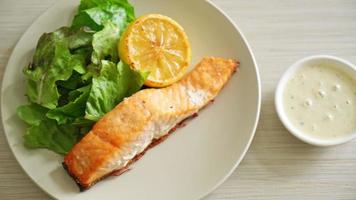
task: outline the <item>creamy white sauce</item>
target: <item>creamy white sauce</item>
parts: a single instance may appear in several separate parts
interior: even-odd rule
[[[356,78],[335,67],[326,64],[320,65],[306,65],[301,67],[288,81],[284,90],[284,108],[288,117],[292,124],[300,130],[317,138],[326,139],[336,138],[344,136],[356,131]]]

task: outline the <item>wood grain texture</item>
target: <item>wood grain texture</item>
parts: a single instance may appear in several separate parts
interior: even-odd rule
[[[255,54],[259,66],[262,83],[262,109],[260,121],[256,135],[249,151],[243,161],[227,181],[206,198],[206,200],[251,199],[345,199],[356,200],[356,140],[336,147],[324,148],[312,147],[301,142],[289,134],[277,118],[273,103],[274,90],[279,78],[289,65],[298,59],[308,55],[321,54],[328,54],[340,56],[356,64],[356,0],[341,0],[337,1],[327,0],[287,0],[283,1],[277,0],[262,1],[258,0],[214,0],[214,2],[228,14],[242,30],[250,43]],[[37,17],[55,2],[55,0],[19,0],[15,2],[11,0],[0,0],[0,73],[2,77],[8,59],[15,44],[23,33]],[[22,199],[28,200],[51,199],[33,183],[21,169],[15,160],[5,140],[1,129],[0,138],[0,200]]]

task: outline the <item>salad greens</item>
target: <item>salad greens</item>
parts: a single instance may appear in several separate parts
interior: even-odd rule
[[[137,91],[142,87],[144,81],[147,76],[147,74],[142,73],[131,70],[129,66],[120,61],[117,65],[111,61],[101,60],[101,69],[100,76],[94,77],[92,79],[92,84],[90,93],[87,99],[85,114],[85,119],[95,120],[95,121],[101,118],[104,114],[108,112],[119,102],[123,100],[123,98],[131,95]],[[101,88],[107,88],[104,90]]]
[[[133,6],[129,4],[127,0],[82,0],[80,5],[78,11],[77,15],[75,16],[72,24],[72,28],[77,29],[84,26],[89,27],[93,30],[98,31],[102,30],[104,26],[108,21],[116,25],[120,30],[124,30],[129,23],[135,19]]]
[[[94,34],[92,43],[93,49],[93,53],[91,59],[91,61],[95,64],[99,64],[101,60],[105,59],[103,58],[108,58],[112,61],[117,62],[118,58],[117,45],[118,40],[119,42],[120,34],[120,30],[117,26],[117,25],[111,23],[107,23],[102,30]]]
[[[29,148],[46,148],[60,154],[66,154],[78,140],[85,135],[92,125],[106,113],[113,109],[117,104],[125,98],[140,90],[148,74],[133,70],[119,59],[117,47],[120,36],[130,22],[135,19],[133,6],[126,0],[82,0],[70,27],[62,27],[50,33],[44,33],[39,40],[32,61],[23,71],[28,81],[26,94],[30,104],[18,107],[17,112],[18,116],[30,126],[24,136],[24,145]]]

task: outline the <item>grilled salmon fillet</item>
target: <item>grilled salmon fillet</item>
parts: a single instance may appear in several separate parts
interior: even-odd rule
[[[178,124],[185,119],[193,115],[214,99],[236,70],[239,64],[236,60],[211,57],[206,57],[188,74],[180,81],[168,87],[160,89],[144,89],[125,99],[120,103],[111,111],[104,116],[94,125],[91,131],[76,144],[64,158],[63,166],[74,179],[81,190],[87,189],[103,178],[116,172],[121,173],[125,171],[129,165],[142,156],[145,151],[155,143],[166,136]]]

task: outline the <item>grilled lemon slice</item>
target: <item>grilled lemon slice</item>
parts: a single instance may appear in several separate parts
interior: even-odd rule
[[[123,61],[130,65],[132,69],[137,70],[148,71],[149,75],[144,84],[151,87],[165,87],[181,79],[186,72],[191,58],[191,51],[188,39],[182,27],[176,22],[169,17],[158,14],[149,14],[140,17],[130,24],[121,37],[118,48],[120,57]]]

